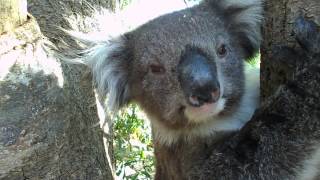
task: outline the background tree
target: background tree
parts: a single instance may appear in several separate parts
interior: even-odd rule
[[[29,1],[29,9],[38,20],[27,14],[27,6],[26,1],[14,0],[0,0],[0,10],[0,65],[1,69],[0,74],[0,179],[113,179],[111,167],[111,159],[107,158],[103,144],[103,134],[110,139],[107,133],[103,133],[99,125],[99,118],[97,114],[97,107],[90,76],[80,76],[81,72],[80,68],[74,68],[66,65],[62,65],[54,58],[47,55],[42,46],[45,41],[40,31],[37,20],[43,33],[52,40],[58,36],[52,25],[66,27],[62,20],[62,16],[67,16],[71,13],[77,12],[79,22],[84,21],[81,16],[91,12],[84,10],[78,1]],[[91,1],[92,4],[109,6],[109,1]]]

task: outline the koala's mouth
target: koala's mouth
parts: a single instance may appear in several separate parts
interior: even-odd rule
[[[208,93],[208,95],[198,95],[196,96],[192,95],[188,97],[188,102],[191,106],[196,107],[202,108],[200,107],[205,106],[207,106],[213,104],[219,100],[220,96],[220,91],[218,91],[214,92]]]
[[[221,98],[215,102],[209,103],[203,103],[202,105],[198,106],[186,106],[184,110],[184,113],[187,118],[190,122],[197,123],[198,123],[212,119],[213,117],[218,115],[225,107],[225,99],[223,98]]]

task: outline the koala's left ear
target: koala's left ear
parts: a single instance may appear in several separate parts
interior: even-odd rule
[[[125,36],[121,36],[103,43],[97,44],[96,48],[93,48],[93,56],[90,62],[88,63],[92,70],[93,75],[96,83],[98,92],[103,95],[107,95],[107,98],[109,109],[114,112],[118,111],[120,108],[128,104],[130,100],[130,94],[128,78],[130,69],[129,64],[131,56],[130,50],[128,47],[128,40]]]
[[[128,47],[128,40],[125,36],[121,36],[99,45],[97,50],[95,56],[90,63],[92,70],[93,75],[96,83],[98,92],[103,95],[108,95],[107,97],[108,105],[110,110],[116,112],[121,108],[129,103],[131,97],[129,87],[129,63],[132,57],[130,51]]]
[[[261,41],[261,25],[263,18],[262,14],[263,12],[263,0],[219,0],[219,5],[227,22],[228,28],[233,35],[243,48],[245,54],[245,58],[250,58],[259,50]]]
[[[91,38],[84,35],[79,36],[77,35],[72,35],[75,39],[82,43],[84,50],[78,52],[78,62],[82,63],[90,67],[92,72],[96,87],[99,95],[107,98],[108,107],[111,112],[116,112],[122,107],[128,104],[130,100],[129,80],[128,76],[130,71],[129,64],[132,56],[128,47],[128,38],[125,36],[121,36],[114,38],[108,38],[105,40],[101,40],[89,39]]]

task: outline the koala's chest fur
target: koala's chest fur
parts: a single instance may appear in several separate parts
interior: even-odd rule
[[[157,161],[156,164],[156,175],[154,179],[159,180],[167,179],[165,180],[182,180],[187,179],[187,173],[192,167],[198,163],[202,162],[206,159],[210,152],[208,143],[203,139],[199,139],[201,140],[186,143],[182,141],[172,146],[164,146],[155,142],[154,146],[155,150],[155,156]]]
[[[156,171],[155,180],[186,180],[191,178],[189,172],[192,172],[194,167],[199,166],[209,158],[211,153],[212,148],[217,142],[221,141],[225,138],[233,134],[231,133],[220,133],[218,136],[217,133],[214,137],[200,138],[196,138],[191,141],[180,140],[173,145],[169,146],[164,146],[160,143],[156,141],[154,142],[155,156],[157,161],[156,164]]]

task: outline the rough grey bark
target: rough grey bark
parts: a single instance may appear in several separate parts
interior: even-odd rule
[[[95,9],[105,8],[108,9],[115,9],[116,3],[118,1],[112,0],[83,0],[79,1],[69,0],[28,0],[28,11],[36,18],[41,30],[44,34],[47,37],[53,42],[57,43],[67,37],[60,31],[58,31],[58,27],[59,28],[71,29],[80,31],[87,32],[91,30],[95,27],[93,22],[84,18],[89,17],[93,14]],[[75,22],[71,25],[70,22]],[[69,20],[65,19],[69,17]]]
[[[11,31],[0,36],[0,155],[0,179],[10,180],[15,179],[113,179],[111,161],[106,155],[103,143],[103,134],[107,135],[101,129],[97,111],[97,107],[90,76],[83,74],[81,68],[75,68],[70,65],[61,64],[55,58],[51,57],[44,51],[42,46],[44,42],[43,36],[35,19],[29,15],[27,22]],[[46,16],[47,10],[63,17],[63,11],[53,11],[49,5],[62,2],[55,1],[49,2],[39,1],[36,8],[41,15],[39,22],[42,27],[46,27],[47,33],[43,28],[43,32],[53,39],[55,29],[48,26],[50,19],[55,21],[55,25],[59,26],[57,16]],[[61,4],[60,9],[66,8]],[[81,15],[82,11],[77,11]]]
[[[86,32],[93,31],[97,28],[97,23],[94,18],[96,12],[102,8],[113,10],[117,8],[119,1],[113,0],[84,0],[80,1],[66,0],[28,0],[28,11],[37,19],[42,33],[58,48],[65,47],[65,42],[71,47],[79,45],[59,28],[70,29],[81,32]],[[74,79],[80,80],[82,78],[90,74],[84,66],[74,65],[61,61],[63,70],[71,89],[79,90],[83,88]],[[112,123],[107,115],[106,117],[100,117],[100,124],[104,134],[104,143],[109,163],[111,166],[115,166],[112,154],[113,154],[113,142]],[[78,99],[83,100],[81,96],[82,95],[74,94]],[[86,77],[87,83],[92,82],[90,78]],[[81,103],[79,104],[85,107],[85,104]],[[91,87],[90,91],[94,90]]]

